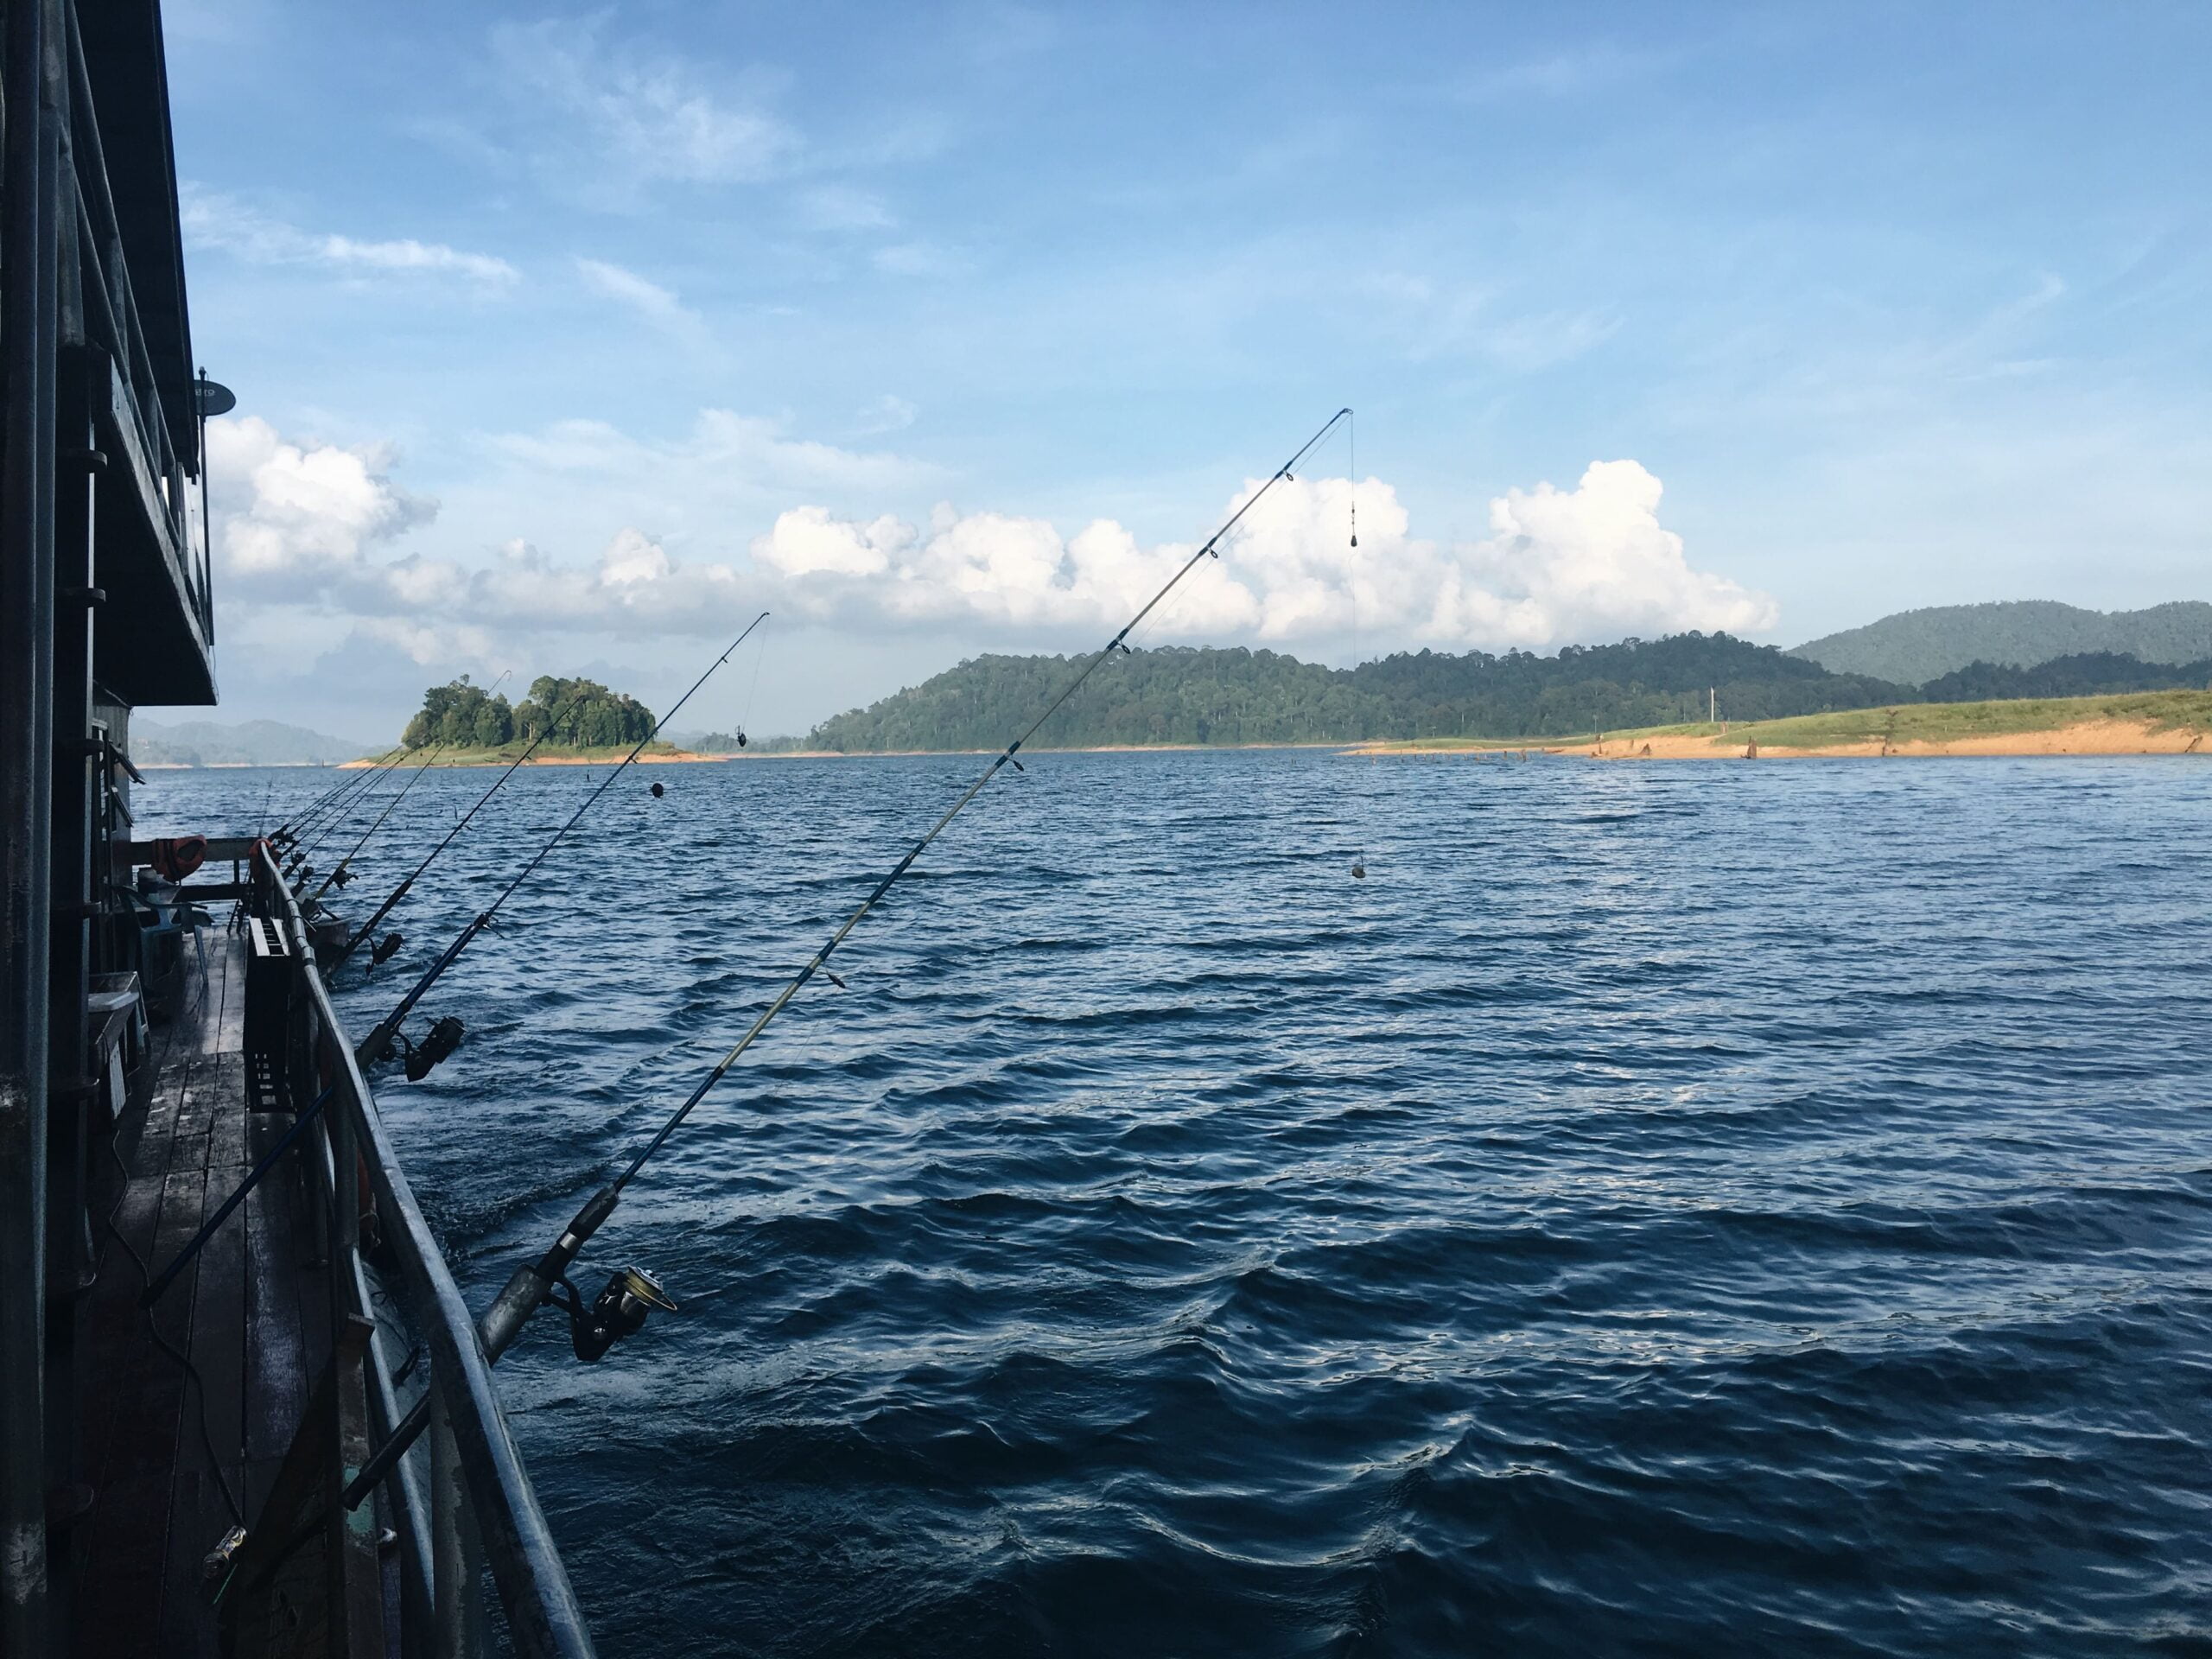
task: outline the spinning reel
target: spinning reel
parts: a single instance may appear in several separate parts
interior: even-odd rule
[[[545,1299],[568,1313],[573,1349],[579,1361],[596,1363],[616,1344],[642,1330],[652,1309],[675,1313],[677,1306],[665,1293],[658,1279],[645,1269],[633,1266],[616,1270],[598,1296],[587,1305],[572,1281],[563,1275]]]
[[[404,1068],[407,1081],[417,1083],[456,1051],[465,1034],[464,1024],[457,1017],[445,1016],[435,1021],[420,1042],[410,1041],[404,1033],[394,1033],[404,1051]]]

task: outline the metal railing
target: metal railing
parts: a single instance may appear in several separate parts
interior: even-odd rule
[[[594,1651],[589,1632],[501,1410],[472,1315],[418,1207],[316,965],[306,919],[267,847],[258,847],[254,860],[255,912],[279,925],[287,946],[291,979],[284,1062],[296,1108],[327,1088],[334,1092],[313,1135],[308,1160],[327,1232],[335,1318],[376,1315],[359,1247],[361,1181],[345,1172],[365,1170],[378,1223],[399,1263],[392,1289],[426,1350],[432,1423],[429,1447],[402,1459],[385,1488],[401,1552],[403,1652],[445,1658],[477,1653],[483,1640],[480,1566],[489,1566],[514,1650],[530,1659],[588,1659]],[[372,1427],[380,1444],[404,1416],[381,1323],[365,1357]]]
[[[106,353],[122,385],[125,416],[155,478],[168,531],[164,551],[181,581],[206,645],[214,643],[212,581],[205,545],[194,547],[190,531],[185,471],[161,404],[161,383],[145,339],[112,196],[75,6],[65,6],[70,89],[67,188],[76,196],[77,251],[81,266],[87,342]],[[175,372],[189,385],[191,365],[179,362]],[[111,465],[122,465],[123,457],[110,457]]]

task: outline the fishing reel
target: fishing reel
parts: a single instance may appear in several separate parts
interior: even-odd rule
[[[378,938],[372,946],[367,971],[372,973],[375,968],[383,964],[401,949],[404,943],[404,937],[399,931],[391,931]]]
[[[566,1313],[569,1319],[573,1350],[580,1361],[594,1363],[616,1344],[642,1330],[652,1309],[673,1313],[678,1309],[655,1276],[644,1268],[633,1266],[616,1270],[598,1296],[587,1305],[572,1281],[564,1275],[557,1282],[556,1290],[549,1290],[545,1299]]]
[[[330,879],[332,884],[341,890],[352,881],[359,878],[356,873],[351,868],[350,859],[342,861],[332,873]]]
[[[419,1082],[457,1050],[466,1032],[463,1024],[457,1017],[446,1016],[435,1020],[420,1042],[410,1041],[403,1033],[394,1033],[404,1051],[404,1069],[408,1082]]]

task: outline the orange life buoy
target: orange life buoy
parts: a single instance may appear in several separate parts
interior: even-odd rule
[[[207,853],[207,841],[198,834],[181,836],[157,838],[154,842],[150,865],[158,875],[173,883],[181,883],[201,867]]]

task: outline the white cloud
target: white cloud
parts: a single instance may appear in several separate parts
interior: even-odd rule
[[[493,31],[493,43],[508,86],[536,108],[550,106],[583,131],[604,168],[620,178],[705,183],[751,182],[775,176],[791,164],[800,146],[797,135],[776,118],[703,86],[690,67],[678,60],[609,46],[601,37],[601,23],[559,20],[527,26],[506,25]]]
[[[741,556],[685,557],[633,522],[609,536],[591,563],[556,557],[517,539],[486,561],[418,554],[376,559],[372,550],[429,520],[435,509],[391,482],[388,452],[290,443],[252,417],[212,424],[210,443],[226,573],[252,597],[376,620],[374,634],[425,662],[485,658],[494,639],[549,632],[642,639],[729,632],[758,608],[861,636],[931,631],[1036,649],[1080,644],[1117,628],[1195,551],[1195,543],[1141,544],[1122,524],[1102,518],[1066,537],[1045,518],[940,506],[921,524],[889,514],[859,518],[814,504],[780,510]],[[1214,560],[1200,563],[1140,637],[1330,647],[1356,638],[1365,654],[1418,646],[1533,649],[1699,629],[1764,635],[1779,621],[1774,601],[1688,563],[1681,539],[1660,524],[1661,482],[1635,461],[1592,462],[1571,489],[1544,483],[1496,498],[1484,538],[1451,544],[1413,536],[1408,512],[1384,480],[1305,476],[1279,483],[1255,502]],[[652,473],[680,483],[704,454],[714,467],[783,478],[784,488],[913,481],[906,463],[782,439],[769,424],[711,411],[687,444],[644,447],[588,423],[556,429],[531,449],[544,466]],[[1243,506],[1263,486],[1254,480],[1223,512]],[[1360,545],[1348,534],[1356,500]]]
[[[756,498],[772,492],[788,500],[810,493],[907,492],[938,478],[936,469],[892,454],[849,450],[817,441],[787,437],[779,422],[710,408],[700,412],[690,431],[677,439],[641,441],[604,422],[581,419],[561,422],[536,433],[504,435],[490,441],[494,451],[537,480],[675,503],[699,499],[719,500],[734,490]]]
[[[1514,490],[1493,502],[1489,537],[1452,546],[1410,536],[1408,516],[1392,487],[1378,480],[1302,479],[1281,483],[1254,507],[1214,561],[1193,571],[1152,630],[1160,637],[1249,639],[1282,645],[1359,633],[1372,649],[1407,644],[1524,649],[1694,629],[1761,634],[1779,621],[1773,600],[1688,565],[1681,538],[1659,524],[1660,481],[1634,461],[1592,463],[1573,489]],[[1109,630],[1126,620],[1195,549],[1187,543],[1142,548],[1121,524],[1101,519],[1065,540],[1045,520],[940,509],[926,531],[889,517],[861,523],[808,506],[786,512],[751,548],[754,569],[781,589],[781,603],[817,621],[855,628],[959,625],[1029,635]],[[1360,546],[1350,545],[1349,519],[1355,496],[1360,512]]]
[[[487,664],[498,654],[498,645],[485,628],[465,625],[439,625],[402,617],[370,617],[360,621],[359,632],[397,648],[418,666],[441,669],[457,662]]]
[[[394,457],[385,447],[345,448],[287,442],[263,418],[247,416],[213,420],[207,429],[210,490],[226,575],[272,591],[365,568],[367,550],[435,518],[438,504],[399,489],[387,476]]]
[[[340,234],[311,232],[274,219],[232,198],[187,182],[180,191],[181,222],[187,236],[194,247],[220,250],[253,264],[313,265],[352,276],[440,276],[458,277],[488,291],[506,291],[520,281],[520,272],[505,259],[414,239],[365,240]]]
[[[675,292],[617,264],[580,257],[575,261],[580,275],[593,290],[625,306],[657,327],[681,336],[696,339],[704,332],[700,318],[683,305]]]

